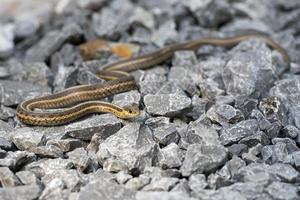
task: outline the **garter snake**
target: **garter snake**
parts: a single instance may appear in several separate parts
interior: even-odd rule
[[[161,63],[170,58],[175,51],[184,50],[190,50],[195,51],[203,45],[212,45],[228,47],[232,47],[242,41],[253,38],[260,38],[270,47],[281,53],[288,69],[290,62],[289,57],[285,49],[268,37],[260,34],[249,34],[251,35],[246,35],[224,38],[204,38],[184,43],[171,45],[148,54],[111,63],[108,64],[102,67],[102,70],[97,72],[98,76],[108,81],[103,84],[91,85],[82,85],[69,88],[55,94],[24,101],[17,106],[17,116],[23,123],[31,125],[52,126],[64,124],[75,120],[85,115],[92,113],[104,113],[108,112],[113,114],[120,118],[126,119],[133,118],[139,115],[139,110],[137,105],[134,105],[126,107],[120,107],[110,103],[97,101],[96,100],[119,93],[131,90],[135,88],[135,82],[133,77],[128,73],[138,69],[145,69]],[[44,112],[36,109],[57,109],[60,108],[66,108],[58,111],[48,112]]]

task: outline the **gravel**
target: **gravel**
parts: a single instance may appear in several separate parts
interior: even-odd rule
[[[212,0],[201,1],[197,0],[111,0],[51,0],[44,2],[37,0],[2,0],[0,9],[0,200],[62,199],[147,200],[157,199],[168,200],[248,200],[259,199],[294,200],[299,199],[300,141],[300,45],[299,28],[300,4],[298,0],[250,1]],[[285,71],[286,64],[280,52],[270,48],[263,40],[253,38],[228,47],[215,47],[207,44],[194,51],[187,49],[178,51],[169,59],[151,68],[145,68],[131,72],[136,81],[137,89],[108,97],[103,100],[122,107],[137,104],[141,112],[140,116],[131,120],[120,119],[112,114],[92,114],[67,124],[54,127],[38,127],[22,124],[16,116],[17,105],[25,100],[50,94],[76,85],[99,84],[106,81],[96,76],[96,72],[105,64],[124,59],[121,55],[132,54],[136,56],[152,52],[166,46],[195,39],[215,37],[220,38],[251,33],[257,31],[268,35],[287,50],[291,60],[290,69]],[[95,57],[85,57],[78,46],[96,39],[104,40],[113,51],[108,52],[105,48],[94,49]]]

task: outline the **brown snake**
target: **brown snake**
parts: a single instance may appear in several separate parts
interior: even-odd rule
[[[98,76],[108,81],[103,84],[75,86],[54,94],[25,101],[19,104],[17,108],[17,116],[23,123],[31,125],[52,126],[64,124],[75,120],[85,115],[92,113],[112,113],[120,118],[126,119],[133,118],[139,115],[139,110],[137,105],[133,105],[128,107],[120,107],[110,103],[98,101],[99,99],[119,93],[131,90],[136,88],[134,78],[127,73],[140,69],[145,69],[161,63],[170,58],[175,51],[184,50],[190,50],[195,51],[204,45],[212,45],[228,47],[232,47],[242,41],[252,38],[260,38],[270,47],[281,53],[288,69],[290,62],[289,57],[285,49],[268,37],[258,34],[247,35],[224,38],[204,38],[180,44],[174,44],[148,54],[108,64],[104,66],[102,71],[97,72]],[[50,112],[45,112],[35,109],[57,109],[60,108],[66,108],[61,110]]]

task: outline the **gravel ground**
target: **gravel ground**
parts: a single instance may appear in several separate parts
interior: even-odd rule
[[[45,200],[76,199],[131,200],[245,200],[260,199],[293,200],[300,199],[300,68],[300,0],[152,0],[53,0],[49,1],[29,0],[3,0],[0,4],[0,176],[0,200],[27,200],[34,199]],[[188,51],[179,51],[167,62],[148,70],[139,70],[133,73],[139,89],[105,99],[122,106],[138,103],[142,114],[135,120],[121,120],[111,114],[91,115],[68,125],[53,127],[32,127],[21,124],[15,116],[16,106],[23,100],[48,94],[79,84],[92,84],[102,82],[93,73],[104,64],[133,55],[140,55],[170,44],[203,37],[223,37],[251,32],[255,30],[268,34],[288,51],[292,62],[289,71],[279,76],[285,66],[281,53],[268,48],[264,42],[258,39],[247,40],[230,49],[208,46],[204,46],[196,52]],[[97,39],[103,47],[87,55],[82,52],[79,45]]]

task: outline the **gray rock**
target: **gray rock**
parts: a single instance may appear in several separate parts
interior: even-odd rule
[[[264,132],[260,131],[259,131],[254,134],[246,137],[240,140],[239,143],[241,143],[247,145],[249,147],[253,147],[257,145],[259,143],[263,145],[266,145],[270,143],[270,142],[267,136]]]
[[[150,192],[142,191],[138,191],[136,195],[136,200],[154,200],[158,199],[165,200],[192,200],[192,198],[190,198],[188,194],[180,192],[172,192],[158,191]]]
[[[40,186],[33,184],[31,185],[27,185],[9,188],[0,188],[0,195],[3,200],[28,200],[37,199],[39,196],[42,190]]]
[[[132,175],[129,174],[123,171],[121,171],[116,174],[116,179],[119,184],[124,184],[129,180],[133,178]]]
[[[298,152],[294,152],[292,153],[293,163],[297,170],[298,169],[299,171],[300,165],[300,151],[296,151]]]
[[[121,128],[121,123],[119,119],[115,116],[111,114],[104,114],[102,115],[95,115],[91,117],[82,120],[69,124],[65,127],[65,134],[74,138],[85,140],[91,140],[92,136],[96,133],[102,134],[100,135],[103,140],[115,133]]]
[[[259,97],[272,85],[275,80],[275,73],[273,69],[271,52],[266,46],[266,45],[257,40],[251,40],[240,43],[233,51],[238,51],[228,63],[227,63],[223,73],[223,79],[226,89],[227,93],[233,95],[243,95],[253,97]],[[246,52],[239,52],[243,50],[243,47]],[[249,49],[248,45],[249,46],[253,49]],[[239,74],[234,72],[239,71]]]
[[[16,38],[21,38],[19,39],[25,38],[31,36],[37,32],[40,26],[40,25],[37,19],[27,19],[23,20],[19,20],[15,22],[15,26],[14,33]]]
[[[170,72],[168,78],[169,81],[174,83],[178,85],[182,90],[187,92],[190,95],[199,95],[200,93],[199,88],[198,90],[197,86],[200,82],[202,78],[202,77],[197,74],[190,69],[189,70],[189,66],[182,67],[174,66],[170,69]]]
[[[63,192],[63,190],[66,186],[62,179],[56,178],[55,178],[49,182],[46,186],[43,191],[40,195],[39,199],[43,200],[50,199],[64,199]]]
[[[22,184],[20,182],[19,180],[11,170],[7,167],[0,167],[0,181],[1,185],[3,188],[14,187]]]
[[[92,16],[92,26],[93,30],[98,37],[104,37],[115,38],[119,36],[122,32],[126,31],[128,27],[128,23],[127,18],[126,14],[123,11],[117,14],[113,10],[109,9],[103,9],[100,14],[96,13],[95,12]]]
[[[29,61],[41,61],[41,62],[45,61],[56,51],[61,48],[63,44],[69,41],[76,40],[82,35],[82,31],[80,27],[76,24],[72,23],[67,25],[60,31],[52,31],[48,33],[36,44],[27,51],[26,56],[26,60]]]
[[[294,126],[292,125],[288,125],[286,126],[282,129],[282,133],[283,133],[285,137],[296,138],[299,134],[300,136],[300,130]]]
[[[169,81],[162,83],[162,86],[157,90],[156,94],[181,94],[185,95],[185,93],[181,87],[174,81]]]
[[[73,162],[70,160],[68,159],[57,158],[53,159],[41,159],[37,161],[33,162],[32,162],[24,167],[25,170],[31,171],[36,174],[37,177],[41,177],[47,174],[51,174],[51,173],[55,174],[55,172],[60,170],[71,169],[73,166]]]
[[[36,62],[23,64],[16,60],[11,60],[9,63],[9,67],[10,73],[15,75],[11,78],[11,80],[20,81],[27,81],[31,83],[47,87],[50,82],[53,78],[53,74],[52,73],[48,67],[44,62]]]
[[[137,7],[133,10],[133,14],[130,16],[129,21],[130,24],[134,24],[143,25],[141,26],[145,27],[150,30],[154,29],[155,25],[155,21],[154,17],[151,12],[149,12],[142,7]]]
[[[106,0],[80,0],[76,1],[77,5],[81,8],[88,9],[92,10],[97,9],[103,6],[103,4],[104,4],[108,1]]]
[[[176,125],[175,125],[172,123],[165,125],[154,129],[153,132],[153,137],[154,141],[155,141],[160,144],[165,146],[170,144],[173,143],[178,143],[180,136],[177,130]]]
[[[152,138],[150,130],[145,126],[136,123],[132,123],[125,126],[116,133],[117,134],[112,135],[99,145],[99,150],[97,153],[98,161],[101,165],[105,164],[106,160],[112,159],[124,164],[130,170],[136,168],[142,169],[146,166],[150,166],[152,163],[153,157],[155,154],[157,148]]]
[[[4,150],[13,150],[13,143],[9,140],[3,137],[0,137],[0,148]]]
[[[278,162],[289,163],[290,161],[288,156],[288,152],[286,148],[286,144],[281,142],[274,145],[271,145],[265,146],[262,148],[261,153],[263,160],[268,161],[266,162],[274,163]]]
[[[0,106],[0,119],[7,121],[9,121],[9,119],[12,119],[16,114],[16,110],[12,108],[4,106]]]
[[[299,130],[300,128],[300,106],[294,106],[290,108],[290,119]]]
[[[183,157],[182,151],[180,149],[175,143],[172,143],[167,146],[161,149],[158,154],[158,162],[160,167],[165,168],[173,168],[180,167],[182,163]]]
[[[174,186],[171,190],[172,192],[176,192],[189,193],[190,191],[189,184],[188,186],[188,181],[185,179],[180,179],[178,184],[177,182],[177,185]]]
[[[278,182],[274,182],[270,184],[266,189],[267,192],[272,198],[280,200],[290,200],[299,199],[300,197],[297,192],[299,190],[294,185],[287,183]]]
[[[68,158],[72,161],[76,169],[80,171],[84,171],[88,166],[91,162],[91,158],[89,156],[87,152],[84,148],[78,148],[72,151],[67,153]]]
[[[289,138],[274,138],[273,140],[272,138],[272,143],[276,145],[278,143],[282,143],[286,144],[286,148],[289,154],[291,154],[292,153],[300,150],[297,145],[295,141]]]
[[[22,166],[27,163],[34,162],[32,161],[36,160],[36,156],[32,153],[31,153],[24,151],[17,151],[13,152],[9,151],[6,156],[2,159],[0,159],[0,166],[3,167],[9,167],[11,170],[16,171],[16,169],[18,169]]]
[[[247,145],[243,144],[232,144],[232,145],[228,147],[228,149],[229,155],[234,156],[232,155],[238,156],[242,156],[240,155],[244,153],[247,152],[248,148]]]
[[[6,151],[0,148],[0,159],[1,159],[5,157],[6,157],[7,153]]]
[[[253,99],[238,97],[240,98],[235,98],[235,107],[240,110],[241,110],[244,115],[245,119],[246,118],[252,113],[254,109],[257,109],[258,101],[257,99]]]
[[[139,87],[140,91],[140,92],[142,95],[151,94],[156,94],[162,87],[166,82],[167,81],[166,77],[167,71],[165,68],[161,67],[155,67],[155,68],[147,70],[145,74],[142,75],[137,83]]]
[[[256,120],[251,119],[249,120],[242,121],[234,125],[233,127],[225,129],[222,132],[220,138],[222,142],[222,144],[227,145],[238,141],[248,136],[250,136],[254,134],[258,131],[258,125]]]
[[[256,179],[251,177],[253,176],[257,178],[258,174],[269,173],[272,177],[273,175],[272,180],[279,180],[291,182],[295,180],[298,176],[299,174],[291,165],[278,163],[272,165],[268,165],[263,163],[252,163],[239,169],[237,173],[236,174],[239,178],[239,180],[249,180],[256,181],[254,180]]]
[[[38,146],[45,145],[46,141],[46,139],[43,133],[41,132],[36,131],[33,129],[29,127],[24,127],[26,128],[21,128],[17,129],[11,134],[12,140],[18,149],[23,150],[34,151],[32,150]]]
[[[157,46],[162,47],[163,47],[168,44],[176,42],[178,39],[178,33],[176,29],[176,25],[174,21],[173,20],[169,20],[161,24],[157,30],[153,32],[151,39]]]
[[[194,122],[192,122],[188,125],[186,134],[185,136],[181,136],[190,144],[197,144],[216,145],[221,145],[221,144],[218,133],[215,129],[211,128],[196,121]]]
[[[66,139],[51,139],[47,141],[46,146],[55,146],[59,148],[62,152],[67,152],[72,151],[77,148],[85,147],[87,146],[85,142],[78,139],[68,138]]]
[[[195,16],[199,24],[206,27],[215,27],[219,26],[219,25],[229,21],[232,17],[233,12],[231,7],[229,3],[227,1],[211,0],[203,2],[199,2],[194,0],[188,0],[190,1],[185,1],[184,3]]]
[[[111,172],[128,171],[128,167],[127,167],[126,163],[125,163],[122,161],[117,159],[111,158],[109,158],[104,161],[106,162],[103,162],[103,170],[110,172]]]
[[[191,104],[191,99],[184,95],[176,94],[170,94],[154,95],[148,94],[144,96],[144,102],[148,113],[153,115],[174,116],[179,115],[189,108]]]
[[[188,147],[183,164],[180,169],[182,173],[183,176],[188,176],[192,174],[193,173],[206,173],[211,171],[224,164],[227,156],[227,149],[220,145],[209,145],[211,146],[197,144],[193,144]]]
[[[60,170],[56,170],[46,174],[46,175],[42,177],[42,182],[46,185],[50,184],[53,179],[60,179],[66,184],[66,188],[70,190],[71,191],[79,191],[80,189],[80,187],[84,185],[84,181],[78,174],[76,170],[72,169],[65,169],[67,170],[62,169]]]
[[[209,101],[207,99],[203,99],[198,96],[199,95],[194,95],[192,98],[192,105],[191,103],[192,110],[189,112],[187,114],[188,117],[192,117],[195,120],[199,118],[200,116],[206,112],[206,108]]]
[[[201,193],[201,190],[206,188],[208,186],[205,175],[203,174],[193,174],[189,177],[189,181],[188,183],[189,187],[192,191],[194,193]]]
[[[215,100],[218,96],[224,96],[225,94],[224,88],[221,88],[224,86],[222,86],[217,82],[211,78],[207,78],[199,83],[200,90],[201,94],[201,97],[204,98],[211,100]]]
[[[263,33],[271,34],[270,28],[267,24],[259,20],[247,19],[238,19],[238,18],[232,21],[234,22],[231,23],[227,23],[229,24],[222,27],[222,31],[232,33],[236,32],[239,33],[245,33],[250,30],[250,31],[253,30]]]
[[[65,66],[69,66],[81,61],[81,58],[79,50],[77,47],[67,43],[68,44],[63,45],[61,49],[57,52],[56,52],[52,55],[50,60],[51,66],[52,71],[57,71],[59,66],[60,65]]]
[[[150,167],[146,166],[143,172],[144,176],[145,175],[152,178],[153,179],[159,179],[163,177],[167,177],[180,178],[181,176],[180,171],[177,169],[162,169],[158,167]]]
[[[263,147],[260,143],[255,146],[248,149],[248,152],[242,154],[242,157],[247,163],[256,162],[260,160],[259,154],[261,153]]]
[[[286,109],[278,97],[273,96],[269,97],[268,97],[261,100],[259,106],[260,109],[269,121],[273,122],[274,121],[278,121],[282,123],[282,124],[286,124],[287,122]]]
[[[131,91],[122,93],[114,95],[113,99],[113,103],[118,105],[122,107],[127,106],[133,105],[134,104],[139,105],[141,98],[141,96],[139,92],[135,90],[133,90]]]
[[[82,188],[81,187],[80,193],[78,197],[78,199],[85,199],[96,200],[101,199],[120,200],[118,199],[130,200],[135,199],[135,192],[131,190],[121,186],[113,182],[109,182],[101,180],[96,180],[98,181],[94,181],[90,182]]]
[[[0,66],[0,78],[8,78],[10,75],[11,77],[11,75],[8,68],[4,66]]]
[[[104,80],[100,78],[94,73],[89,70],[84,68],[80,68],[77,75],[77,82],[82,85],[87,84],[87,85],[90,84],[96,84],[103,83],[104,81]]]
[[[48,87],[41,86],[34,84],[25,82],[5,81],[0,81],[0,89],[2,92],[1,96],[0,94],[2,104],[8,106],[16,105],[20,103],[21,101],[32,98],[37,97],[43,96],[49,94],[50,94],[50,88]]]
[[[172,61],[172,65],[174,66],[181,67],[192,67],[197,64],[197,58],[194,52],[192,51],[176,51],[174,54]]]
[[[22,184],[26,185],[37,184],[39,183],[39,181],[34,173],[30,171],[20,171],[16,173],[16,175]]]
[[[0,58],[6,58],[10,56],[13,52],[14,48],[14,26],[11,24],[6,24],[4,25],[0,25]]]
[[[297,106],[299,102],[300,98],[300,83],[299,79],[284,79],[275,83],[275,87],[274,85],[270,90],[270,95],[278,97],[287,108],[289,108],[292,106]]]
[[[54,92],[57,92],[69,87],[74,86],[75,86],[78,73],[79,73],[77,68],[75,67],[66,67],[63,65],[58,65],[56,71],[56,72],[53,83],[54,88]]]
[[[271,121],[270,123],[263,114],[258,110],[254,109],[254,111],[253,109],[250,115],[250,118],[256,119],[258,123],[260,130],[267,130],[271,128],[269,127],[272,127]]]
[[[153,179],[150,184],[145,186],[142,190],[145,191],[168,191],[176,185],[179,181],[179,180],[180,179],[176,178],[163,177],[159,179]]]
[[[126,182],[125,187],[132,190],[139,190],[144,187],[144,186],[149,184],[151,180],[151,178],[145,175],[140,175],[139,177],[135,177],[131,179]]]
[[[233,124],[244,120],[244,117],[241,111],[237,109],[236,109],[229,105],[224,104],[222,105],[215,105],[210,108],[207,112],[206,115],[209,119],[222,125],[224,124],[226,126],[228,123]]]
[[[170,124],[170,118],[166,117],[161,117],[161,116],[159,117],[152,117],[148,118],[145,122],[145,126],[146,125],[152,130],[154,130],[156,128]]]

